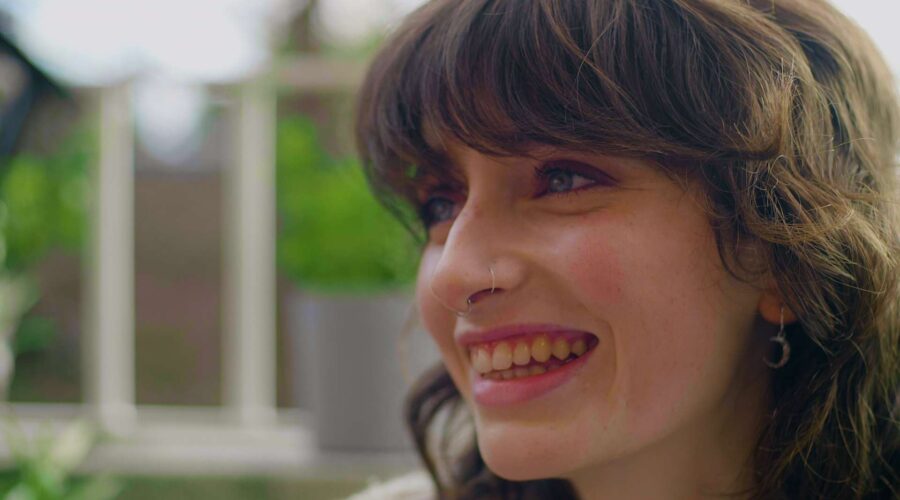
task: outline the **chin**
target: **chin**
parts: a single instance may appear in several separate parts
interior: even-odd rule
[[[493,473],[507,480],[520,481],[565,477],[572,471],[580,468],[584,453],[584,439],[580,439],[572,429],[558,427],[552,430],[540,425],[530,426],[526,423],[492,423],[478,426],[478,446],[485,463]]]

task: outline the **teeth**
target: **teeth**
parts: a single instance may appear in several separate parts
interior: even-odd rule
[[[539,335],[533,342],[531,348],[531,354],[534,359],[542,363],[548,361],[551,355],[551,347],[549,339],[546,335]]]
[[[539,375],[559,368],[561,364],[539,365],[530,366],[533,358],[537,363],[545,363],[553,358],[563,361],[568,360],[573,353],[577,358],[587,351],[586,339],[580,338],[571,342],[564,338],[556,338],[552,342],[549,335],[544,334],[534,338],[530,346],[527,341],[521,340],[514,343],[500,341],[494,346],[492,351],[485,345],[472,348],[470,352],[470,359],[475,371],[487,378],[494,380],[508,380],[528,376]]]
[[[513,361],[516,365],[521,366],[527,365],[531,359],[531,350],[526,342],[518,342],[515,347],[513,354]]]
[[[528,368],[520,367],[499,371],[493,371],[482,376],[486,378],[497,381],[521,378],[545,373],[549,370],[541,366],[533,366]],[[550,370],[556,369],[551,367]]]
[[[576,356],[580,356],[585,353],[587,349],[585,341],[582,339],[577,339],[572,345],[571,350]]]
[[[500,342],[494,347],[492,358],[492,368],[495,370],[505,370],[511,368],[513,359],[512,352],[509,343],[505,342]]]
[[[472,363],[475,370],[479,373],[484,374],[490,372],[492,368],[492,362],[486,349],[481,348],[477,348],[473,350]]]
[[[569,357],[570,351],[570,347],[568,342],[564,338],[560,338],[553,342],[552,347],[552,352],[553,356],[560,360],[564,360]]]

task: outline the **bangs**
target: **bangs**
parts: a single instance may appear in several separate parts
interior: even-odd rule
[[[523,154],[535,145],[642,158],[669,165],[738,157],[766,158],[777,155],[786,122],[777,116],[791,105],[790,79],[777,70],[784,65],[767,60],[755,47],[763,39],[782,39],[785,34],[744,3],[687,8],[678,2],[515,0],[433,1],[410,15],[373,61],[359,97],[356,134],[364,168],[377,193],[413,200],[415,184],[424,176],[447,180],[453,178],[444,144],[453,140],[488,155]],[[706,17],[715,18],[714,9],[742,10],[756,15],[754,30],[722,27],[698,15],[701,8],[709,10]]]

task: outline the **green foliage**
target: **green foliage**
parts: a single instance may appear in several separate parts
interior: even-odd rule
[[[97,438],[94,427],[83,421],[72,423],[57,434],[45,429],[38,433],[36,437],[30,438],[16,423],[8,421],[5,431],[5,440],[8,444],[13,457],[13,467],[0,472],[0,494],[4,500],[106,500],[116,498],[123,488],[119,481],[107,476],[72,478],[72,470],[84,460]]]
[[[77,251],[81,249],[85,231],[90,165],[96,159],[96,137],[91,129],[81,127],[63,141],[55,151],[42,155],[24,153],[0,162],[0,281],[6,284],[0,294],[5,304],[0,319],[4,327],[16,324],[20,316],[38,301],[39,293],[34,283],[28,284],[31,272],[49,250],[56,248]],[[13,353],[43,350],[56,338],[56,326],[48,318],[25,318],[16,331],[13,343]]]
[[[43,351],[51,346],[58,336],[58,329],[55,321],[51,318],[36,315],[23,318],[16,331],[12,344],[12,351],[15,357],[26,353]]]
[[[79,249],[83,238],[87,200],[88,166],[94,155],[94,139],[87,130],[80,130],[61,144],[57,151],[45,156],[22,154],[11,158],[0,166],[0,236],[0,269],[8,273],[15,274],[29,270],[52,248]]]
[[[278,205],[281,225],[278,242],[278,259],[281,269],[301,287],[322,292],[365,292],[403,287],[413,282],[419,254],[413,238],[376,200],[370,191],[358,162],[353,159],[335,160],[329,157],[320,144],[314,124],[308,118],[296,117],[279,122],[277,158]]]

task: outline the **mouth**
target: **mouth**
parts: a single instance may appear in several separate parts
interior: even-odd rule
[[[533,377],[557,370],[587,354],[598,344],[598,339],[591,334],[580,332],[556,332],[554,333],[537,333],[519,336],[502,340],[470,344],[468,348],[469,360],[475,372],[482,378],[498,381]]]
[[[472,374],[472,386],[474,399],[483,406],[498,406],[523,403],[541,396],[565,384],[577,375],[599,343],[599,338],[591,333],[564,329],[550,325],[521,325],[481,332],[469,332],[461,336],[459,340],[466,350]]]

